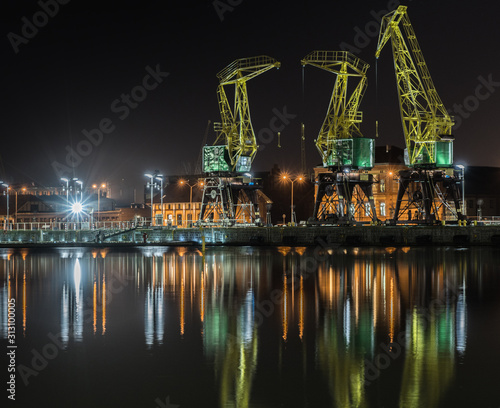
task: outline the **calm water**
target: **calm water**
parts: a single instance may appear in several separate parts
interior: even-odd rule
[[[63,249],[46,252],[0,250],[1,352],[7,351],[7,299],[16,298],[16,402],[9,406],[76,407],[349,407],[500,407],[500,250],[488,248],[334,248],[209,248],[204,259],[197,249],[183,248],[168,249],[159,247],[127,252],[84,249]],[[7,381],[7,361],[2,359],[2,381]],[[1,398],[8,401],[6,389]]]

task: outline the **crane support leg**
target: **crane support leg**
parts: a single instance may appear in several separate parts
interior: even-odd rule
[[[353,172],[347,173],[340,171],[334,170],[331,172],[318,174],[317,185],[317,190],[313,215],[309,220],[309,224],[342,224],[353,221],[358,222],[360,215],[360,207],[364,208],[366,204],[369,204],[371,217],[372,221],[377,221],[376,209],[372,191],[373,177],[371,174],[360,172]],[[356,203],[352,200],[356,193]]]
[[[465,220],[460,203],[460,177],[454,174],[448,174],[454,171],[450,169],[416,169],[412,170],[403,170],[399,172],[399,186],[395,209],[394,217],[391,221],[396,224],[403,218],[403,214],[407,214],[408,221],[415,223],[433,224],[439,222],[439,216],[438,212],[439,208],[443,208],[443,218],[445,209],[448,209],[452,220]],[[441,193],[441,187],[445,190],[445,194]],[[412,215],[412,209],[417,213]]]

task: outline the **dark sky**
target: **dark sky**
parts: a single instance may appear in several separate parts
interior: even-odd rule
[[[6,0],[1,5],[2,117],[1,121],[3,176],[10,183],[34,181],[46,185],[57,185],[59,176],[53,167],[58,163],[67,167],[67,149],[79,149],[87,157],[75,158],[72,174],[87,183],[125,179],[126,183],[143,184],[143,172],[158,169],[166,174],[183,174],[193,169],[199,153],[208,120],[219,121],[216,73],[235,59],[266,54],[282,62],[282,68],[267,72],[247,83],[254,129],[262,146],[253,165],[253,170],[268,170],[275,163],[288,170],[298,170],[300,165],[300,121],[306,124],[307,157],[309,166],[321,162],[313,142],[325,114],[335,76],[306,66],[303,95],[301,58],[313,50],[339,50],[342,43],[350,45],[358,56],[370,64],[368,88],[362,104],[365,119],[361,129],[366,136],[374,137],[376,120],[380,121],[377,145],[392,144],[404,147],[390,46],[383,50],[376,71],[374,55],[377,41],[377,16],[398,5],[398,1],[309,2],[242,0],[198,1],[123,1],[108,5],[79,0],[64,1],[55,8],[53,0],[46,0],[53,16],[46,19],[40,2],[29,0]],[[500,23],[497,2],[413,1],[405,3],[437,89],[446,106],[453,110],[455,104],[469,104],[457,115],[455,162],[471,165],[499,166],[500,106]],[[144,94],[136,88],[139,101],[133,109],[126,109],[122,96],[141,84],[149,71],[158,71],[160,83]],[[287,114],[279,148],[277,137],[270,140],[265,130],[276,113]],[[93,146],[82,131],[90,131],[102,125],[108,132]],[[213,143],[215,136],[211,125],[207,143]],[[39,26],[36,33],[28,27],[35,19]],[[150,78],[147,84],[152,88],[157,84]]]

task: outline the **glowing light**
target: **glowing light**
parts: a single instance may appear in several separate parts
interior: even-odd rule
[[[83,207],[81,202],[74,202],[71,207],[71,211],[76,214],[80,214],[83,210]]]

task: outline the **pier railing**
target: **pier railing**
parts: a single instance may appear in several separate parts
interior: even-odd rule
[[[123,230],[138,227],[150,227],[150,222],[143,221],[137,222],[125,221],[121,222],[117,221],[101,221],[92,223],[86,222],[26,222],[10,224],[10,228],[2,223],[0,230],[22,231],[25,230],[32,231],[39,230],[64,231],[87,230],[109,229]]]

